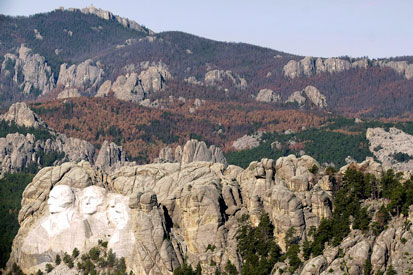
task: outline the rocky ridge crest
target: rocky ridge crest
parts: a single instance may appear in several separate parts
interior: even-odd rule
[[[95,195],[102,192],[104,199],[96,212],[85,216],[91,231],[98,224],[95,215],[109,213],[112,200],[129,219],[121,233],[129,238],[117,239],[97,231],[93,238],[80,234],[85,241],[78,249],[82,252],[88,251],[96,237],[107,241],[114,252],[125,256],[128,269],[137,274],[171,274],[178,265],[182,264],[185,256],[187,263],[193,266],[200,263],[204,274],[213,274],[216,267],[209,264],[213,261],[222,271],[229,259],[238,269],[241,263],[237,250],[236,233],[240,225],[240,217],[247,213],[252,224],[257,226],[261,212],[267,213],[275,227],[274,232],[279,245],[285,250],[285,236],[292,227],[300,238],[307,236],[313,226],[318,226],[320,220],[332,216],[332,193],[336,184],[328,174],[309,172],[312,167],[321,168],[317,161],[308,156],[297,158],[293,155],[276,160],[266,159],[252,162],[246,170],[232,165],[226,167],[221,163],[201,162],[151,164],[139,166],[122,167],[109,174],[102,174],[86,162],[75,163],[65,163],[59,166],[43,168],[24,191],[19,219],[21,227],[15,239],[9,265],[15,261],[27,272],[36,270],[53,260],[53,255],[59,254],[59,241],[47,243],[48,255],[23,245],[43,219],[50,218],[49,208],[46,204],[47,199],[57,186],[72,189],[81,208],[89,190]],[[354,230],[336,247],[327,247],[322,255],[309,259],[296,274],[330,274],[332,269],[334,274],[361,274],[366,260],[370,260],[374,271],[385,271],[391,264],[398,273],[410,265],[409,259],[402,256],[413,248],[413,234],[403,225],[405,218],[398,218],[376,238],[366,237],[358,230]],[[352,164],[359,170],[383,172],[383,168],[372,160],[359,164]],[[110,218],[106,226],[114,230],[113,236],[117,235],[116,222]],[[275,274],[280,274],[282,268],[286,271],[286,262],[274,266]],[[33,238],[30,243],[36,243],[39,238]]]

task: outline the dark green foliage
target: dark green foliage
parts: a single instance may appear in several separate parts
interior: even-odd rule
[[[100,252],[99,248],[95,247],[91,249],[90,248],[89,254],[90,258],[94,261],[95,261],[99,258]]]
[[[314,256],[322,255],[325,242],[330,242],[335,246],[339,244],[347,235],[350,231],[350,216],[354,217],[354,221],[353,226],[364,231],[368,230],[370,219],[366,209],[361,208],[360,201],[370,196],[369,183],[365,181],[370,179],[370,177],[366,177],[362,172],[352,169],[348,169],[345,173],[341,189],[337,192],[335,197],[333,217],[329,219],[325,219],[321,220],[319,227],[314,235],[314,240],[312,244],[312,252]]]
[[[72,260],[71,256],[65,252],[63,257],[63,261],[66,265],[70,260]]]
[[[370,259],[370,257],[368,257],[365,262],[364,266],[363,267],[363,274],[366,275],[370,275],[372,270],[372,265]]]
[[[201,262],[198,262],[195,272],[196,275],[201,275],[202,273],[202,269],[200,263]]]
[[[24,275],[24,274],[20,267],[15,263],[13,263],[11,272],[9,272],[9,274],[18,275]]]
[[[98,246],[91,248],[87,254],[83,254],[80,258],[80,260],[77,264],[77,269],[84,274],[99,274],[97,268],[98,267],[104,269],[110,273],[106,274],[121,275],[126,275],[126,263],[124,257],[117,259],[111,248],[108,252],[107,248],[102,245],[105,242],[99,240]]]
[[[395,154],[394,153],[393,157],[396,161],[401,162],[407,162],[411,159],[413,159],[413,157],[405,153],[402,153],[400,152]]]
[[[315,163],[309,170],[310,173],[316,174],[317,173],[319,169],[317,165]]]
[[[376,220],[372,223],[371,228],[373,234],[377,236],[384,230],[385,226],[390,219],[390,215],[389,215],[388,211],[384,205],[381,205],[380,209],[379,210],[376,214]]]
[[[397,273],[391,264],[388,268],[387,273],[386,271],[386,275],[397,275]]]
[[[278,261],[281,255],[281,248],[275,243],[273,232],[274,228],[270,221],[268,214],[264,213],[261,216],[259,225],[255,228],[250,225],[247,220],[244,222],[238,232],[237,236],[238,246],[238,250],[243,262],[241,269],[241,274],[270,274],[274,264]]]
[[[286,256],[289,260],[289,264],[290,266],[289,270],[292,274],[295,270],[299,269],[298,268],[302,263],[298,255],[300,251],[299,245],[297,244],[292,244],[288,249],[286,253]]]
[[[153,137],[161,141],[166,144],[170,144],[176,142],[180,139],[172,133],[177,132],[177,124],[175,120],[172,120],[172,116],[170,120],[154,120],[150,121],[150,124],[140,124],[135,127],[140,130],[146,133],[138,137],[146,142],[154,142]],[[173,118],[177,120],[177,116],[174,115]]]
[[[79,250],[76,248],[74,248],[72,252],[72,258],[75,259],[79,256]]]
[[[302,247],[302,255],[304,259],[304,260],[308,260],[310,258],[312,251],[312,243],[306,238],[305,237]]]
[[[0,255],[0,268],[4,267],[9,257],[11,249],[12,242],[19,228],[17,218],[21,205],[20,205],[22,193],[25,188],[32,180],[34,176],[33,174],[19,173],[13,174],[6,174],[3,179],[0,179]]]
[[[288,135],[273,133],[267,133],[262,135],[262,141],[258,147],[252,149],[233,152],[229,152],[225,155],[229,164],[237,165],[246,168],[251,161],[260,160],[264,158],[279,159],[277,158],[291,154],[296,154],[300,153],[291,149],[285,145],[286,148],[274,151],[271,147],[271,143],[276,140],[284,144],[292,139],[298,142],[304,142],[304,151],[321,163],[333,163],[337,166],[345,165],[345,158],[350,155],[358,161],[362,161],[368,156],[373,156],[368,147],[368,141],[366,140],[364,132],[357,135],[349,135],[331,131],[325,128],[314,129],[316,128]]]
[[[113,249],[110,249],[107,255],[107,263],[109,267],[113,267],[115,265],[116,259],[116,258],[112,250]]]
[[[288,249],[288,247],[299,242],[299,238],[300,237],[296,236],[296,232],[294,228],[292,227],[290,227],[287,231],[285,237],[285,241],[287,249]]]
[[[228,260],[225,267],[225,271],[227,275],[237,275],[238,273],[237,269],[236,269],[235,265],[234,265]]]
[[[39,269],[36,273],[36,275],[43,275],[43,272]]]
[[[47,264],[46,265],[46,272],[49,273],[55,268],[49,263]]]
[[[215,245],[208,244],[207,248],[206,249],[206,253],[209,249],[211,252],[215,252],[214,251],[216,247]]]
[[[61,261],[61,258],[59,254],[57,256],[56,254],[55,263],[56,265],[60,265]]]
[[[359,229],[363,231],[364,232],[368,231],[371,219],[367,211],[367,208],[361,208],[360,210],[356,212],[354,216],[353,227],[355,229]]]
[[[174,270],[173,274],[176,275],[198,275],[198,268],[194,271],[190,265],[189,265],[184,261],[183,265]]]
[[[409,206],[413,204],[413,178],[410,179],[403,183],[401,183],[399,179],[400,175],[398,174],[394,174],[393,170],[389,169],[382,178],[381,183],[382,194],[384,198],[390,199],[390,204],[389,202],[388,209],[392,215],[398,215],[402,213],[407,216]]]
[[[46,141],[44,140],[51,139],[55,139],[54,135],[50,134],[49,130],[48,130],[44,128],[35,128],[31,127],[17,126],[13,121],[9,122],[3,121],[5,120],[0,120],[0,137],[6,137],[8,133],[9,134],[14,133],[19,133],[25,135],[29,133],[35,135],[36,139]]]

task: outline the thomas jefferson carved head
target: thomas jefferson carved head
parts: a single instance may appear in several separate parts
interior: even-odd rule
[[[50,191],[49,198],[47,202],[47,203],[49,207],[49,212],[52,214],[59,213],[63,212],[68,209],[73,205],[75,198],[73,191],[69,186],[65,185],[57,185]]]
[[[105,197],[106,191],[105,189],[100,187],[94,186],[89,186],[84,189],[81,198],[81,203],[80,208],[82,213],[91,215],[98,211],[98,206],[102,204]]]

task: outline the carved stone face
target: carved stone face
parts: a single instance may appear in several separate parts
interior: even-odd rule
[[[84,189],[83,194],[81,200],[81,212],[85,214],[89,214],[89,215],[93,214],[98,211],[97,210],[98,206],[102,204],[104,197],[104,190],[101,188],[95,186],[91,186]]]
[[[121,229],[125,227],[128,221],[128,214],[126,208],[124,204],[120,202],[115,200],[111,200],[109,205],[108,212],[108,217],[109,221],[113,223],[119,229]]]
[[[66,210],[72,206],[74,202],[74,194],[72,190],[69,186],[65,185],[57,185],[50,191],[49,198],[47,202],[47,203],[49,207],[49,211],[51,214],[64,212]]]

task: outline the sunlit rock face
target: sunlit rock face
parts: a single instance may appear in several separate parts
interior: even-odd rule
[[[112,249],[118,258],[124,257],[129,268],[136,274],[170,274],[179,264],[170,241],[166,239],[165,222],[164,216],[157,201],[156,194],[150,191],[141,193],[138,199],[112,192],[104,188],[93,184],[96,180],[95,171],[73,166],[63,165],[54,169],[50,167],[42,170],[28,187],[23,195],[23,210],[20,216],[21,227],[13,245],[13,249],[11,259],[18,263],[25,273],[32,273],[44,268],[47,263],[54,262],[56,255],[66,252],[70,255],[75,247],[82,253],[86,253],[93,247],[97,246],[99,239],[107,243],[108,249]]]

